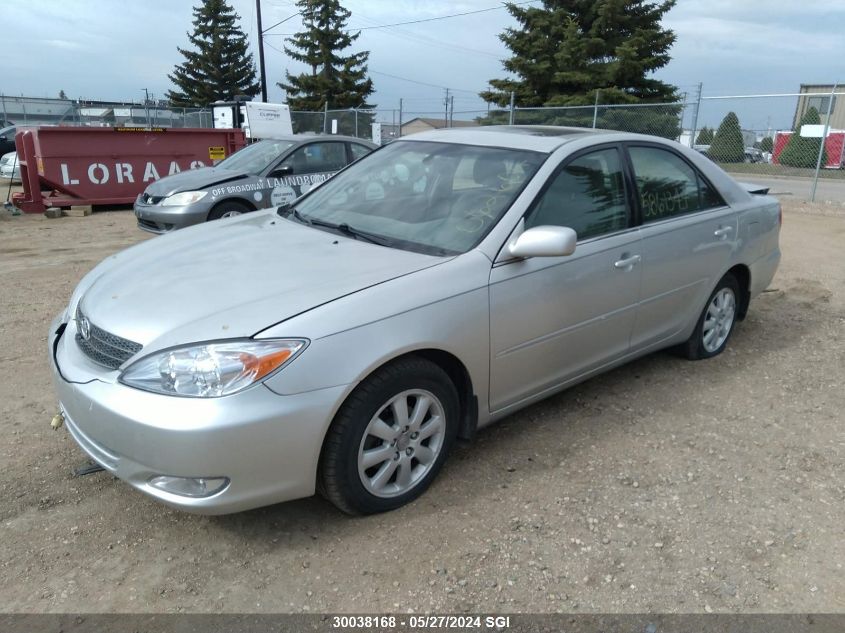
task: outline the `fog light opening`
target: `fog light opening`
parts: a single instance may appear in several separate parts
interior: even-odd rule
[[[206,498],[218,493],[228,486],[230,480],[226,477],[202,477],[192,478],[160,475],[151,478],[148,483],[153,487],[171,494],[193,498]]]

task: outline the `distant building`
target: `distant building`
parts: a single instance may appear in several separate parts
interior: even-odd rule
[[[845,129],[845,100],[838,98],[844,95],[833,95],[833,103],[831,107],[830,100],[834,85],[801,84],[799,91],[801,95],[798,100],[793,122],[793,130],[797,127],[800,121],[810,108],[814,108],[819,112],[822,124],[829,124],[831,129]],[[831,109],[830,122],[827,121],[828,108]],[[837,89],[837,92],[845,91]]]
[[[479,125],[475,121],[453,120],[447,124],[446,118],[429,118],[417,117],[402,124],[401,131],[403,136],[419,132],[427,131],[449,127],[474,127]]]

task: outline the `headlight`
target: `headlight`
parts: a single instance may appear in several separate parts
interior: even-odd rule
[[[141,359],[130,366],[121,374],[120,381],[129,386],[161,394],[196,397],[214,397],[232,394],[262,379],[291,361],[306,345],[306,340],[287,339],[262,341],[250,340],[239,340],[188,346],[161,351]]]
[[[207,195],[208,191],[191,191],[187,192],[177,193],[166,198],[161,202],[162,206],[182,206],[192,204],[199,201]]]

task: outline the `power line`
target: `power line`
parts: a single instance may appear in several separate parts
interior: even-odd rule
[[[434,88],[442,89],[446,89],[446,86],[429,83],[411,79],[387,73],[380,72],[372,69],[368,69],[368,73],[384,76],[398,80]],[[450,91],[463,92],[471,94],[476,94],[484,90],[474,90],[453,88],[449,88]],[[286,55],[285,51],[265,41],[266,46],[282,54]]]
[[[504,4],[499,6],[476,10],[471,11],[409,21],[389,24],[376,25],[351,29],[345,29],[349,32],[387,28],[428,22],[441,20],[504,9],[507,8]],[[540,0],[523,0],[525,1],[512,3],[515,5],[520,5],[531,4]],[[280,33],[271,35],[286,36],[295,35],[292,33]]]
[[[381,72],[370,69],[367,71],[373,74],[381,75],[395,79],[429,87],[443,89],[447,89],[446,86],[429,83]],[[472,94],[476,94],[483,91],[481,90],[474,90],[451,88],[447,88],[451,91],[455,91],[464,92]]]
[[[386,30],[377,32],[399,38],[405,41],[412,40],[429,46],[433,44],[439,47],[460,52],[470,52],[501,60],[502,55],[464,46],[450,42],[445,42],[429,36],[420,34],[407,29],[379,25],[379,28],[385,28]],[[377,21],[356,11],[354,18],[359,19],[371,24],[378,25]]]
[[[365,27],[355,30],[367,30],[414,24],[440,20],[498,10],[508,8],[504,5],[448,15],[390,24]],[[514,5],[523,5],[532,3],[539,0],[528,0],[520,2],[515,2]]]

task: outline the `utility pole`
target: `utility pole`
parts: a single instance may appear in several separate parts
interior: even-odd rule
[[[454,103],[454,96],[453,94],[450,98],[449,113],[449,127],[453,127],[453,123]]]
[[[444,104],[445,108],[444,113],[444,127],[449,127],[449,105],[450,99],[449,95],[450,89],[445,87],[445,93]]]
[[[261,4],[261,0],[256,0],[256,9],[258,40],[258,47],[260,78],[261,94],[261,101],[266,103],[268,98],[267,91],[264,52],[264,45],[263,41],[264,33],[262,29]]]

